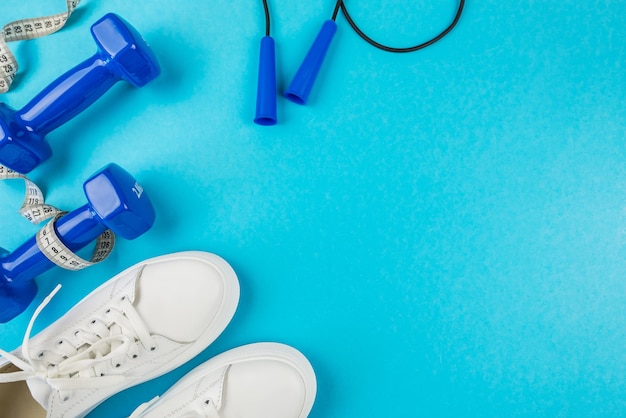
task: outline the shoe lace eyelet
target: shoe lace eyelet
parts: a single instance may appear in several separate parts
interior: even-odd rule
[[[157,350],[159,348],[156,346],[152,346],[151,348],[150,346],[150,351],[153,352]]]

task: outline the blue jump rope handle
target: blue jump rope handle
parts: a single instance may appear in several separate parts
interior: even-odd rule
[[[295,103],[303,105],[306,104],[307,100],[335,33],[337,28],[335,21],[331,20],[326,20],[321,29],[301,64],[293,80],[284,94],[286,98]]]
[[[261,39],[257,90],[256,113],[254,122],[260,125],[268,126],[277,124],[277,105],[275,55],[275,45],[274,40],[271,36],[266,36]]]

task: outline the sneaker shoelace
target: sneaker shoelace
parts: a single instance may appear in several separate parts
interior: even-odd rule
[[[25,333],[21,349],[22,359],[0,348],[0,354],[22,371],[0,373],[0,383],[16,382],[36,378],[42,379],[55,389],[59,390],[63,400],[67,400],[71,391],[79,389],[95,389],[122,383],[125,379],[124,375],[114,372],[118,369],[122,370],[125,363],[138,358],[141,352],[140,345],[147,351],[153,351],[157,348],[155,342],[128,297],[122,297],[119,306],[108,308],[102,317],[93,319],[85,329],[77,329],[74,334],[78,343],[63,339],[58,340],[54,346],[31,357],[29,342],[33,326],[40,313],[60,289],[62,285],[58,285],[44,300],[38,307],[31,318]]]

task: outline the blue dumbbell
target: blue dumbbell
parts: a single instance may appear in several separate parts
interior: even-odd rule
[[[91,105],[118,81],[124,80],[140,88],[159,75],[160,68],[154,54],[136,29],[115,14],[107,14],[91,27],[91,32],[98,47],[97,53],[72,69],[53,82],[20,110],[17,111],[0,102],[0,164],[20,173],[27,173],[51,156],[52,149],[45,139],[46,134],[65,123]]]
[[[155,219],[155,212],[148,196],[134,178],[118,165],[110,164],[91,177],[83,186],[88,203],[81,207],[59,218],[54,225],[57,237],[70,251],[75,252],[86,246],[108,229],[127,240],[135,239],[151,228]],[[37,292],[35,277],[55,266],[44,254],[37,243],[36,235],[11,253],[0,249],[0,323],[5,323],[19,314],[31,303]]]

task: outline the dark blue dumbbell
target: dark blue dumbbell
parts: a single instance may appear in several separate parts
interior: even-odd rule
[[[98,47],[97,53],[63,75],[46,88],[20,110],[16,111],[0,102],[0,164],[21,173],[27,173],[51,156],[52,152],[45,138],[46,134],[65,123],[91,105],[118,81],[124,80],[140,88],[159,75],[160,69],[154,54],[138,32],[129,24],[115,14],[107,14],[91,27],[91,32]]]
[[[133,177],[118,165],[110,164],[86,181],[83,187],[88,203],[58,219],[54,226],[57,236],[67,248],[75,252],[86,246],[108,229],[126,239],[134,239],[150,229],[155,219],[155,213],[149,198]],[[10,254],[0,248],[0,322],[5,323],[20,313],[30,304],[38,291],[34,278],[42,273],[55,266],[40,249],[34,236]]]

